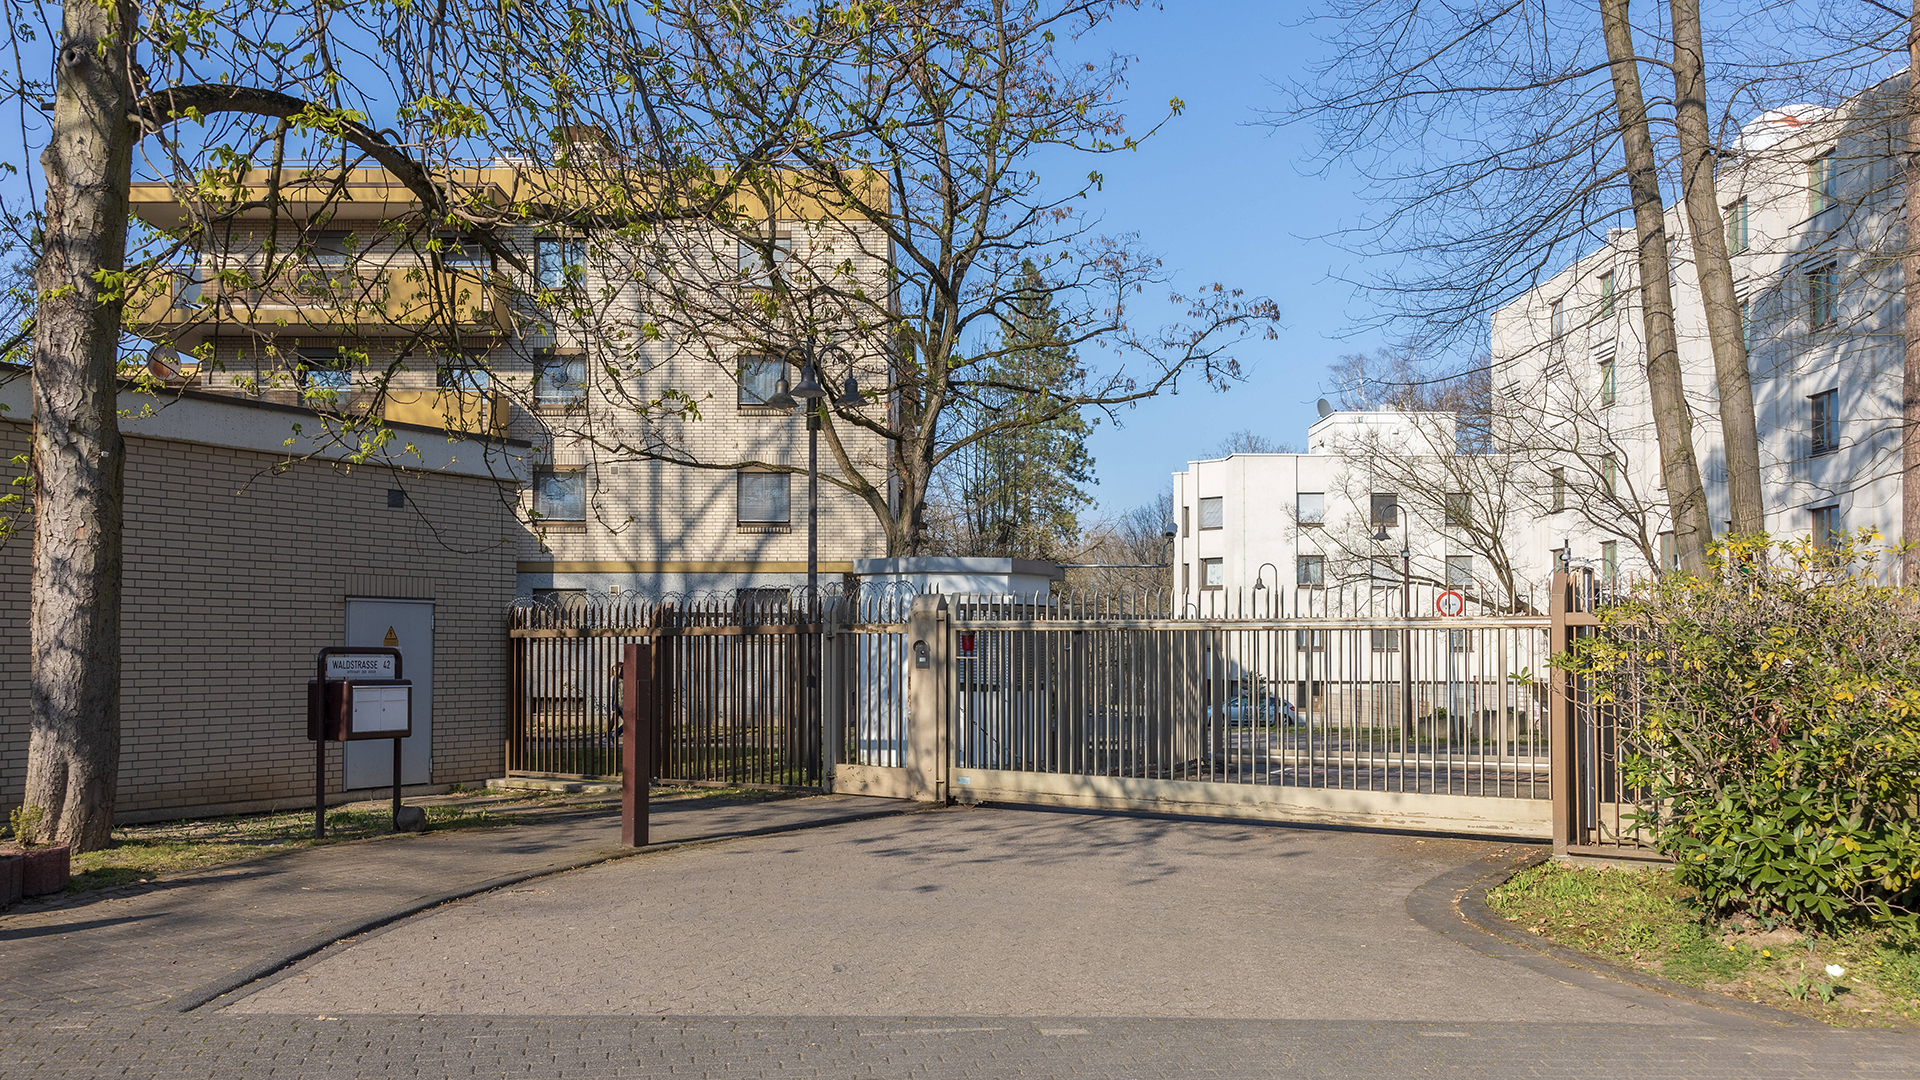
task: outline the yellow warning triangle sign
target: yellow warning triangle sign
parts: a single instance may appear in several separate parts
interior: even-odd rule
[[[383,646],[391,648],[398,648],[398,639],[394,628],[390,626],[387,631],[383,640]]]

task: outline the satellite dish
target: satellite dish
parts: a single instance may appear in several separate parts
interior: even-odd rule
[[[1331,415],[1335,411],[1333,406],[1326,398],[1322,397],[1316,402],[1316,406],[1319,417],[1323,419]]]
[[[153,377],[164,380],[172,379],[179,374],[180,367],[178,353],[173,347],[165,345],[156,345],[147,354],[146,365],[149,372]]]

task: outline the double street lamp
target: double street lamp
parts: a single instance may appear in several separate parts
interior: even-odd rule
[[[807,551],[807,603],[810,622],[818,607],[818,433],[823,424],[825,403],[848,408],[864,405],[867,401],[852,370],[853,359],[841,348],[831,345],[818,349],[808,345],[790,350],[787,359],[801,367],[799,382],[791,385],[784,375],[777,381],[775,393],[765,403],[778,408],[792,408],[799,402],[805,402],[806,423],[809,439]],[[838,395],[820,384],[818,375],[822,361],[831,358],[848,370],[843,389]]]

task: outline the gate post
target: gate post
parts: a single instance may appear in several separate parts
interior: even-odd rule
[[[908,671],[906,764],[909,796],[917,801],[947,802],[949,730],[945,681],[950,669],[947,601],[942,595],[916,596],[907,621]]]
[[[817,638],[821,670],[819,742],[820,762],[819,778],[821,790],[828,792],[833,790],[833,772],[843,756],[847,724],[847,694],[844,668],[847,636],[840,631],[848,620],[846,608],[850,601],[840,597],[824,606]]]
[[[622,744],[622,847],[643,847],[648,844],[651,775],[653,763],[655,704],[653,670],[655,644],[650,638],[646,645],[629,644],[624,647],[622,662],[622,705],[624,726]]]
[[[1549,700],[1550,786],[1552,809],[1552,843],[1556,854],[1563,855],[1579,840],[1577,800],[1582,778],[1576,775],[1577,755],[1575,751],[1577,731],[1571,681],[1564,669],[1552,668]],[[1568,617],[1572,606],[1573,575],[1560,570],[1552,575],[1549,593],[1549,612],[1551,620],[1549,655],[1560,653],[1571,645],[1573,631]]]

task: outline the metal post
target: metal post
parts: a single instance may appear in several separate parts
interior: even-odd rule
[[[325,839],[325,764],[326,760],[325,749],[324,725],[319,738],[315,739],[316,751],[315,796],[315,839]]]
[[[1403,549],[1402,553],[1403,573],[1402,608],[1403,626],[1401,632],[1400,650],[1402,659],[1403,754],[1409,733],[1414,740],[1417,754],[1418,736],[1413,714],[1414,710],[1414,697],[1411,670],[1411,656],[1412,652],[1410,602],[1410,539],[1403,531]],[[1403,524],[1403,530],[1410,530],[1410,522]]]
[[[818,629],[822,615],[817,589],[818,571],[818,432],[824,421],[824,399],[810,400],[807,426],[809,435],[807,588],[808,594],[807,624],[815,629],[811,635],[803,629],[797,640],[808,656],[808,674],[805,698],[805,713],[802,718],[803,731],[809,722],[822,719],[820,704],[820,639]]]
[[[401,807],[402,763],[402,739],[396,737],[393,741],[393,766],[392,825],[394,831],[398,831],[398,817]]]
[[[644,653],[640,644],[629,644],[624,647],[621,669],[622,706],[624,725],[622,744],[622,846],[643,848],[649,841],[650,792],[654,738],[654,718],[653,671],[655,639],[650,639]]]

